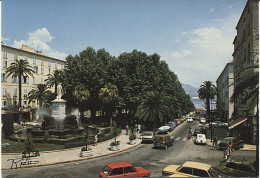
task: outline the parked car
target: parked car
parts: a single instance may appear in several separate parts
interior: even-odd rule
[[[206,145],[206,138],[205,134],[197,134],[196,138],[194,142],[196,144],[202,144]]]
[[[224,162],[216,167],[216,171],[217,170],[222,173],[225,177],[229,176],[234,177],[255,177],[257,176],[255,168],[248,162]]]
[[[144,131],[141,135],[141,137],[142,143],[147,142],[153,142],[154,138],[154,132],[152,131]]]
[[[174,121],[176,125],[180,125],[181,123],[182,122],[178,119],[175,119]]]
[[[127,162],[116,162],[112,163],[108,163],[99,174],[100,177],[150,177],[151,172],[141,167],[135,167],[131,164]]]
[[[154,148],[163,148],[167,149],[169,146],[173,146],[173,142],[174,142],[173,138],[172,138],[168,135],[157,135],[154,140]]]
[[[213,123],[212,121],[212,126],[215,127],[220,127],[222,123],[221,121],[214,121]]]
[[[200,123],[205,124],[206,124],[206,119],[202,117],[200,119]]]
[[[158,132],[168,132],[170,128],[170,126],[162,126],[158,128],[157,131]]]
[[[162,174],[163,176],[176,177],[220,177],[220,175],[211,165],[203,163],[198,162],[186,161],[182,166],[180,165],[170,165],[163,169]]]
[[[193,122],[193,121],[192,117],[188,117],[187,120],[187,122]]]
[[[232,149],[236,150],[235,149],[243,148],[245,143],[244,144],[244,140],[239,140],[238,138],[234,137],[227,137],[223,139],[222,139],[219,144],[218,143],[217,149],[224,150],[225,150],[228,148],[228,144],[230,141],[232,145]]]
[[[205,125],[201,124],[199,124],[196,128],[195,126],[194,133],[193,135],[196,136],[198,134],[206,134],[206,129]]]
[[[176,125],[174,122],[168,122],[167,125],[168,126],[170,127],[169,131],[171,131],[175,129]]]

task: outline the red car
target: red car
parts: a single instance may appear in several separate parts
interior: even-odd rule
[[[150,177],[151,172],[141,167],[133,167],[130,163],[126,162],[116,162],[112,163],[108,163],[99,174],[100,177]]]

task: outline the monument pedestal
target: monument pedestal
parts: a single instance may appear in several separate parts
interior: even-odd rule
[[[66,116],[65,111],[65,105],[66,101],[62,99],[56,99],[52,101],[52,105],[53,109],[52,111],[52,115],[55,119],[55,123],[57,131],[58,130],[60,130],[64,128],[63,122]]]

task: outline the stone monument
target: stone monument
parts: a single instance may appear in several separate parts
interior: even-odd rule
[[[65,105],[66,101],[62,99],[61,98],[63,90],[62,92],[62,86],[59,84],[57,87],[57,95],[56,99],[52,101],[52,115],[55,119],[55,123],[57,131],[58,130],[62,130],[64,127],[63,122],[66,116],[65,111]]]

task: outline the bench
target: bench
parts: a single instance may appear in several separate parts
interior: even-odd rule
[[[36,163],[40,162],[34,159],[32,159],[29,157],[25,158],[12,158],[7,160],[7,161],[11,161],[11,169],[13,169],[13,165],[15,165],[16,170],[18,168],[17,163],[21,162],[20,163],[20,167],[23,165],[38,164]]]
[[[80,157],[84,158],[82,157],[88,157],[93,156],[93,151],[92,150],[84,151],[81,150],[80,153]]]

